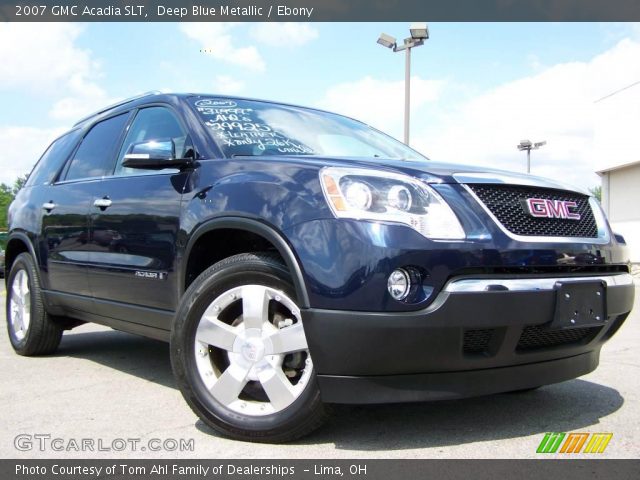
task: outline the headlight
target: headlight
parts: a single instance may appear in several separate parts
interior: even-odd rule
[[[428,238],[445,240],[465,238],[465,233],[455,214],[437,192],[427,185],[410,176],[375,170],[355,168],[325,167],[320,172],[320,179],[324,194],[331,209],[336,217],[401,223],[409,226]]]
[[[402,185],[393,185],[389,190],[387,198],[389,207],[404,211],[409,211],[413,203],[413,199],[410,192],[408,188]]]
[[[345,189],[345,197],[349,205],[356,209],[363,210],[368,210],[372,204],[373,195],[371,189],[367,184],[359,182],[350,182]]]

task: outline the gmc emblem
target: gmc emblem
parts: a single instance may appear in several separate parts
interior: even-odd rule
[[[578,207],[577,203],[573,201],[554,200],[548,199],[530,198],[525,200],[525,204],[528,212],[531,216],[538,218],[555,218],[575,220],[580,220],[581,216],[573,210]]]

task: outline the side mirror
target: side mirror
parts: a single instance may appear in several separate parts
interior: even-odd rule
[[[182,168],[192,164],[193,159],[187,158],[183,158],[179,159],[175,158],[175,145],[172,139],[158,139],[132,144],[125,156],[122,165],[128,168],[132,168],[152,170],[160,170],[170,168]]]

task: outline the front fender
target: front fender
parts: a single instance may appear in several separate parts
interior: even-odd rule
[[[291,274],[294,287],[302,309],[310,307],[308,294],[300,262],[286,238],[272,226],[265,223],[255,218],[227,216],[220,216],[209,220],[201,224],[190,236],[184,251],[184,258],[189,258],[192,248],[201,236],[212,231],[226,229],[231,229],[251,232],[264,238],[274,246],[284,260]],[[180,279],[184,279],[186,275],[187,262],[182,262]],[[184,284],[179,288],[184,291]]]
[[[333,217],[324,199],[318,177],[319,166],[295,162],[281,162],[258,160],[231,159],[206,161],[201,162],[201,166],[193,172],[183,198],[184,204],[184,230],[193,231],[209,219],[223,215],[255,218],[259,218],[278,229],[283,230],[297,224],[317,219]]]
[[[264,238],[276,248],[292,273],[295,288],[303,309],[309,306],[308,294],[300,261],[284,231],[292,226],[320,218],[333,218],[322,193],[318,177],[319,165],[306,165],[301,162],[228,159],[230,160],[203,161],[190,177],[183,199],[182,218],[182,240],[184,259],[188,258],[192,247],[203,234],[218,229],[236,229],[251,232]],[[181,277],[185,278],[186,262],[181,262],[183,271]]]

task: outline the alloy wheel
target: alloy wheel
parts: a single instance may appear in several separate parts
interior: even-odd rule
[[[212,302],[201,317],[196,330],[194,351],[195,361],[200,378],[214,399],[230,410],[247,415],[269,415],[283,410],[289,406],[300,396],[310,379],[313,368],[300,316],[300,311],[294,301],[281,291],[262,285],[244,285],[226,291]]]
[[[13,333],[18,341],[22,341],[27,335],[31,319],[31,299],[28,274],[24,269],[20,269],[14,277],[9,291],[10,309],[10,323]]]

